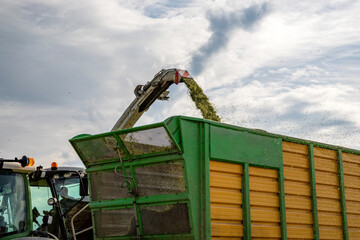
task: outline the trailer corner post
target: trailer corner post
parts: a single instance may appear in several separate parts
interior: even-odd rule
[[[343,238],[344,240],[348,240],[349,239],[348,230],[347,216],[346,207],[345,188],[344,183],[343,164],[342,157],[342,150],[338,149],[340,150],[337,150],[337,157],[339,182],[339,186],[341,205],[342,224],[343,232]]]
[[[202,207],[201,212],[202,217],[200,221],[202,227],[200,231],[202,239],[211,239],[211,225],[210,192],[210,127],[209,123],[202,123],[203,128],[199,131],[201,131],[200,137],[202,146],[202,154],[201,158],[202,160],[200,164],[201,174],[201,189],[203,196],[201,204]]]
[[[281,239],[287,239],[287,234],[286,215],[285,198],[284,179],[284,171],[282,166],[278,171],[279,192],[280,210],[280,214],[281,232]]]
[[[242,194],[242,198],[243,220],[243,232],[244,240],[251,240],[251,225],[250,206],[250,192],[249,173],[249,165],[248,163],[244,163],[243,174]]]
[[[318,219],[317,200],[316,188],[315,169],[314,150],[314,148],[313,144],[309,144],[308,147],[309,164],[310,174],[311,195],[312,211],[313,224],[314,238],[315,240],[319,240],[319,230]]]

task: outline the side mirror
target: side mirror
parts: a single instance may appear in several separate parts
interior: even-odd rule
[[[56,198],[49,198],[47,203],[48,203],[49,206],[52,206],[56,204],[57,200]]]
[[[79,195],[82,197],[89,196],[88,183],[88,178],[86,177],[81,177],[80,180],[80,184]]]

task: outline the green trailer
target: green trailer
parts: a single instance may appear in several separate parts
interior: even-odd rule
[[[92,219],[95,239],[289,239],[360,239],[360,151],[268,133],[264,131],[244,128],[202,119],[179,116],[171,117],[160,123],[94,135],[80,135],[69,140],[85,165],[89,177]]]

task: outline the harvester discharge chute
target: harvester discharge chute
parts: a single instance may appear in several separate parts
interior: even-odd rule
[[[139,85],[135,88],[134,92],[136,97],[113,127],[111,131],[114,131],[133,127],[137,121],[142,115],[151,105],[156,99],[161,100],[167,100],[170,98],[168,97],[169,91],[166,90],[174,83],[177,84],[187,79],[192,79],[191,75],[185,70],[175,69],[164,69],[157,73],[152,80],[144,85]]]

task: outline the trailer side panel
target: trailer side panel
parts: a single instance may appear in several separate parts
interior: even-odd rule
[[[285,188],[286,212],[287,228],[288,239],[298,239],[300,235],[304,239],[314,239],[313,227],[312,210],[310,191],[310,177],[309,166],[308,149],[306,145],[287,142],[283,142],[283,154],[284,174],[285,178],[284,182]]]
[[[210,161],[210,191],[211,213],[211,239],[219,239],[236,238],[243,237],[243,227],[242,194],[242,178],[243,170],[242,165],[215,161]]]
[[[343,153],[342,155],[344,175],[344,180],[346,199],[347,220],[349,236],[349,239],[360,239],[360,155],[356,155],[348,153]]]
[[[272,239],[281,239],[280,216],[279,199],[279,195],[278,172],[274,169],[269,169],[249,166],[250,199],[251,230],[251,238]]]

